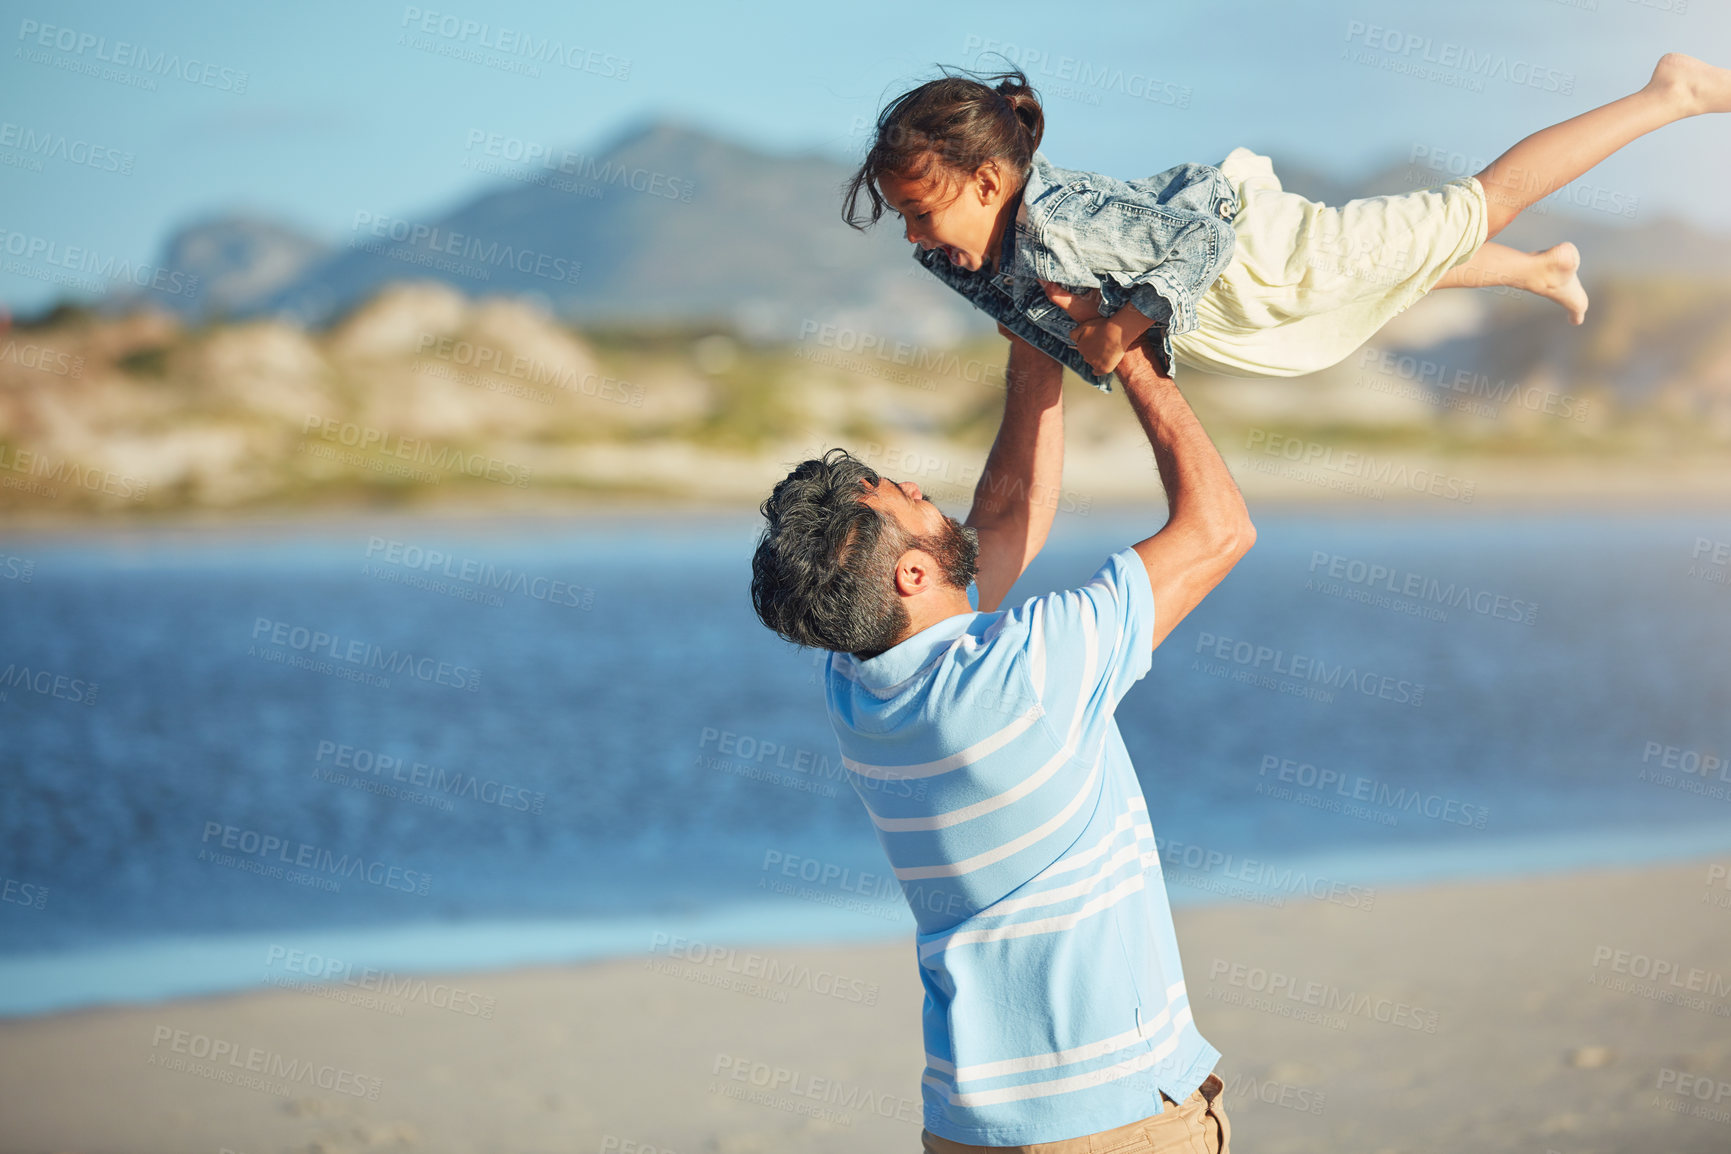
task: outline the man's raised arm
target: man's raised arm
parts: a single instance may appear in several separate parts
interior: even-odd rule
[[[1000,327],[1011,340],[1006,371],[1004,416],[975,492],[973,505],[965,523],[978,531],[980,545],[977,576],[978,608],[983,612],[995,611],[1044,543],[1054,517],[1061,482],[1063,458],[1062,364]]]
[[[1171,378],[1161,374],[1142,341],[1126,352],[1116,368],[1126,394],[1151,443],[1168,502],[1168,518],[1164,528],[1133,546],[1144,564],[1153,593],[1155,609],[1153,647],[1157,647],[1224,577],[1255,542],[1255,531],[1241,494],[1221,457]],[[1047,296],[1079,321],[1098,315],[1095,302],[1049,284]]]

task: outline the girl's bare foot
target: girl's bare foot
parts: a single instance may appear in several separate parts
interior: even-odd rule
[[[1679,53],[1668,53],[1660,59],[1647,86],[1647,90],[1664,96],[1675,104],[1681,117],[1713,112],[1731,112],[1731,70],[1710,65],[1694,57]]]
[[[1578,325],[1583,323],[1589,304],[1588,296],[1578,276],[1581,259],[1579,251],[1573,243],[1563,242],[1545,251],[1533,254],[1541,262],[1538,274],[1528,288],[1535,293],[1555,301],[1570,313],[1572,323]]]

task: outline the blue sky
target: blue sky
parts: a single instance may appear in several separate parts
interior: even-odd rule
[[[16,270],[20,244],[79,246],[101,257],[150,263],[173,228],[209,215],[244,210],[337,241],[361,210],[423,219],[467,198],[486,183],[463,165],[472,131],[589,150],[643,119],[667,115],[758,146],[849,154],[861,144],[855,126],[938,63],[991,64],[993,48],[1024,64],[1048,98],[1047,154],[1058,163],[1134,177],[1186,160],[1215,162],[1235,145],[1274,150],[1348,176],[1424,149],[1459,164],[1490,158],[1524,134],[1639,87],[1662,51],[1676,49],[1731,63],[1731,6],[1720,0],[1453,0],[1447,5],[1382,0],[1146,1],[1131,4],[883,3],[878,5],[492,2],[100,3],[7,1],[0,24],[8,45],[0,78],[0,245],[12,259],[0,268],[0,300],[19,312],[37,309],[60,295],[39,261]],[[1648,220],[1670,212],[1731,232],[1731,116],[1688,121],[1638,143],[1590,174],[1584,194]],[[542,62],[537,77],[496,66],[513,59],[506,34],[562,44],[569,64]],[[57,141],[68,156],[33,157],[18,145],[24,134]],[[148,70],[157,59],[179,61],[178,75]],[[493,65],[451,55],[484,52]]]

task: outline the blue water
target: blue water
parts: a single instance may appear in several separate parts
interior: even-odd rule
[[[177,534],[0,542],[0,711],[0,1014],[259,985],[289,949],[399,970],[468,969],[644,952],[673,934],[730,942],[857,941],[911,932],[859,802],[837,773],[814,658],[774,639],[753,618],[744,592],[754,525],[750,518],[656,519],[474,527]],[[1263,515],[1257,548],[1162,648],[1117,715],[1145,788],[1175,902],[1240,900],[1228,888],[1266,866],[1356,887],[1709,855],[1731,847],[1731,734],[1731,587],[1690,568],[1697,540],[1731,541],[1731,518],[1708,515],[1363,519]],[[1457,604],[1433,620],[1309,587],[1336,557],[1486,594],[1483,613]],[[1085,581],[1106,554],[1152,530],[1154,515],[1064,521],[1017,594]],[[1285,692],[1305,683],[1276,673],[1267,687],[1213,674],[1246,671],[1204,634],[1286,670],[1295,655],[1387,680],[1385,698],[1344,691],[1324,702]],[[414,656],[427,679],[400,670],[379,686],[267,659],[298,655],[295,629],[325,634],[326,667],[363,673],[365,647]],[[432,576],[471,596],[488,590],[470,577],[487,564],[527,578],[489,604],[403,583]],[[399,760],[401,782],[363,754],[348,756],[350,778],[399,796],[329,780],[339,746]],[[430,573],[393,558],[373,537],[449,556]]]

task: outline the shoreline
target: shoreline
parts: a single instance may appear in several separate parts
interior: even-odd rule
[[[915,925],[899,901],[865,913],[847,904],[740,899],[715,903],[695,912],[662,910],[640,914],[410,921],[382,925],[342,924],[189,932],[0,956],[0,1022],[188,999],[241,996],[262,991],[283,975],[279,966],[289,949],[342,961],[345,967],[411,975],[491,976],[537,966],[588,965],[644,958],[669,934],[737,948],[822,949],[846,943],[871,945],[912,933]],[[1444,841],[1233,861],[1218,873],[1167,857],[1162,872],[1173,910],[1284,910],[1327,906],[1369,912],[1377,902],[1436,885],[1520,883],[1587,872],[1668,868],[1731,852],[1731,819],[1697,825],[1568,832],[1454,843]],[[1307,889],[1310,882],[1331,882],[1338,893],[1320,897]]]
[[[563,524],[602,528],[733,519],[756,522],[759,510],[753,501],[642,500],[534,506],[454,505],[448,507],[348,506],[238,510],[179,510],[139,515],[11,517],[0,521],[0,541],[84,539],[235,533],[272,536],[328,534],[400,526],[482,529],[491,537]],[[1625,490],[1614,493],[1530,494],[1476,499],[1470,503],[1430,500],[1418,495],[1383,501],[1245,492],[1254,514],[1350,521],[1517,519],[1668,514],[1731,515],[1731,485],[1723,492],[1658,493]],[[1059,512],[1058,523],[1164,516],[1163,498],[1157,488],[1145,502],[1125,498],[1094,503],[1086,513]]]

